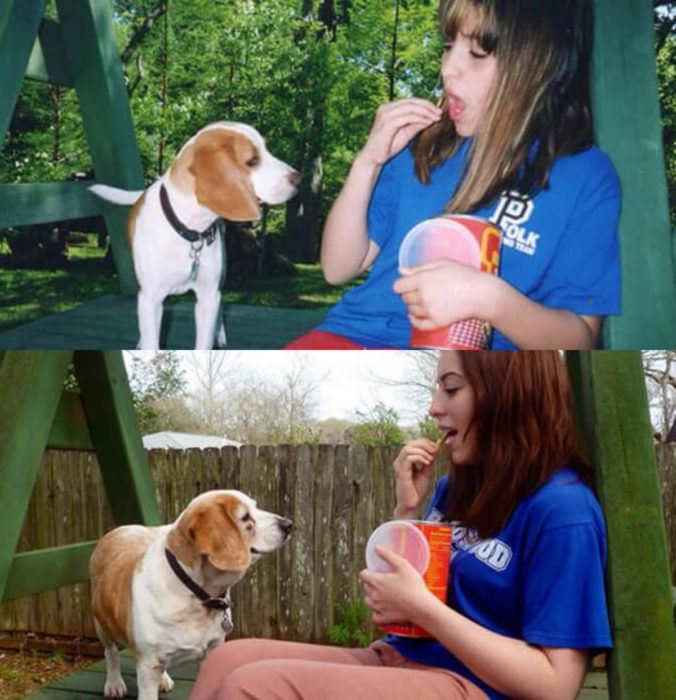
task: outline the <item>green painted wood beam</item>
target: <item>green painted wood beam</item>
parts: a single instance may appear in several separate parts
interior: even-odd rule
[[[97,181],[127,189],[138,190],[144,187],[143,173],[134,131],[119,53],[116,46],[112,18],[112,10],[109,0],[55,0],[62,27],[66,51],[79,102],[84,128],[96,175]],[[131,255],[126,239],[126,209],[118,207],[105,210],[106,223],[122,293],[128,294],[136,292],[137,286]]]
[[[116,524],[139,523],[150,525],[161,525],[159,510],[147,460],[133,406],[132,398],[121,351],[77,351],[74,355],[74,368],[81,391],[82,401],[93,446],[97,454],[105,487]]]
[[[64,182],[13,184],[0,185],[0,201],[3,205],[0,209],[0,227],[34,224],[81,218],[102,214],[104,210],[103,203],[86,190],[92,181],[81,182]]]
[[[89,558],[96,544],[96,541],[81,543],[17,554],[13,558],[5,590],[4,600],[10,600],[86,581],[89,577],[88,566]]]
[[[676,281],[669,216],[655,64],[652,4],[643,0],[594,0],[595,18],[595,42],[593,80],[593,112],[598,143],[610,156],[619,174],[623,195],[620,226],[622,275],[622,314],[605,323],[604,347],[616,349],[676,348]]]
[[[10,567],[19,537],[38,468],[56,412],[63,385],[72,356],[72,351],[5,351],[0,356],[0,383],[3,399],[0,403],[0,516],[2,520],[0,531],[0,600],[2,600]]]
[[[26,77],[32,79],[66,87],[73,87],[74,85],[69,65],[66,58],[63,37],[60,23],[43,17],[38,34],[38,38],[34,44],[26,70]]]
[[[666,546],[666,537],[640,352],[631,351],[567,352],[567,358],[580,424],[584,428],[599,495],[605,515],[608,535],[608,565],[607,584],[614,648],[609,658],[609,689],[614,700],[634,700],[638,698],[676,698],[676,638],[673,621],[673,606]]]
[[[49,436],[47,446],[54,449],[87,450],[93,450],[92,444],[80,394],[73,392],[64,392],[60,399]]]
[[[5,135],[9,126],[24,77],[25,71],[43,13],[46,0],[4,0],[0,12],[0,87],[0,146],[4,141]]]

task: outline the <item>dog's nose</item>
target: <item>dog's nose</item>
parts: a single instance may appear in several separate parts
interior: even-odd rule
[[[295,170],[287,175],[287,178],[293,187],[298,187],[302,180],[302,176]]]
[[[292,529],[292,521],[287,518],[280,518],[278,521],[278,525],[280,529],[283,532],[285,536],[289,535]]]

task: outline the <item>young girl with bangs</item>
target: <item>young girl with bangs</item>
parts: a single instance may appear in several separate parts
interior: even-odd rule
[[[426,330],[477,316],[493,326],[491,348],[592,348],[597,345],[603,316],[620,313],[620,291],[617,228],[620,205],[619,181],[607,156],[594,145],[589,90],[592,20],[591,0],[529,0],[506,2],[499,0],[445,0],[440,6],[440,25],[445,44],[440,69],[444,93],[440,107],[420,98],[402,99],[379,107],[367,141],[356,157],[343,188],[326,219],[321,248],[321,263],[326,280],[341,285],[369,269],[368,279],[342,296],[318,327],[286,346],[291,349],[389,347],[408,347],[411,325]],[[398,251],[405,234],[420,221],[446,213],[466,213],[495,222],[502,231],[499,276],[491,275],[454,261],[442,260],[398,272]]]
[[[375,551],[392,566],[391,574],[363,570],[360,575],[374,623],[413,622],[430,631],[431,639],[387,635],[363,650],[263,639],[246,639],[227,642],[211,651],[202,665],[192,696],[193,700],[269,700],[371,700],[378,697],[389,700],[475,700],[515,698],[554,700],[577,698],[591,653],[611,646],[604,583],[606,544],[604,520],[593,490],[590,471],[578,456],[566,372],[558,352],[448,351],[440,353],[436,388],[429,411],[445,437],[441,448],[449,459],[449,471],[431,488],[431,470],[437,447],[424,437],[405,444],[394,462],[396,518],[442,521],[453,524],[448,594],[445,604],[427,589],[420,574],[404,559],[382,546]]]

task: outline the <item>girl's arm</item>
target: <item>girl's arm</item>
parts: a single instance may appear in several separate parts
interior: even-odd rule
[[[476,675],[492,687],[508,696],[528,700],[572,700],[576,698],[584,679],[587,662],[587,650],[533,646],[524,641],[504,636],[487,629],[451,609],[435,597],[430,595],[422,600],[415,622],[422,626],[450,651]]]
[[[356,156],[349,174],[327,217],[322,236],[320,260],[325,280],[331,284],[342,284],[352,279],[370,266],[379,252],[378,246],[368,237],[366,216],[369,200],[382,166],[366,159],[361,153]]]
[[[401,295],[408,308],[410,324],[421,329],[436,328],[469,318],[479,318],[488,322],[518,347],[524,349],[593,349],[596,345],[602,317],[580,315],[568,310],[550,308],[533,301],[503,280],[455,261],[440,260],[412,268],[394,283],[394,290]]]
[[[417,133],[441,118],[441,110],[430,102],[416,98],[407,98],[380,106],[365,145],[355,159],[347,179],[327,218],[322,237],[320,260],[325,278],[329,283],[340,284],[350,280],[369,267],[379,252],[378,246],[369,239],[367,231],[367,211],[372,192],[383,164],[406,146]]]
[[[375,551],[392,566],[392,573],[377,573],[365,570],[359,574],[366,590],[365,601],[373,611],[373,621],[377,624],[392,622],[410,621],[423,627],[479,678],[503,694],[527,700],[574,700],[583,682],[587,663],[587,650],[533,646],[524,641],[499,634],[483,627],[448,607],[427,589],[421,576],[406,560],[385,548],[378,546]]]

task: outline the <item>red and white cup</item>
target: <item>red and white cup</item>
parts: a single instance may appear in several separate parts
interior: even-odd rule
[[[498,269],[501,235],[500,227],[481,218],[467,215],[446,215],[425,220],[412,228],[403,239],[399,252],[399,268],[407,268],[441,259],[455,260],[490,274],[496,274]],[[429,330],[420,330],[412,327],[409,346],[440,349],[479,349],[487,347],[490,331],[489,325],[480,319],[471,318],[446,326]]]
[[[428,590],[440,600],[445,602],[447,593],[452,527],[448,524],[425,521],[409,520],[392,520],[384,523],[375,529],[367,542],[365,555],[367,568],[372,571],[387,572],[391,570],[391,566],[375,552],[376,545],[382,545],[405,559],[420,573]],[[412,623],[387,623],[379,626],[385,631],[402,636],[419,637],[427,637],[431,636],[425,629]]]

